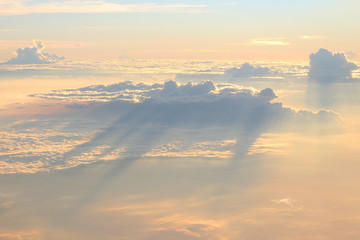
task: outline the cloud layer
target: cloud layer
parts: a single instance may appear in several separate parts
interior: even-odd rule
[[[16,57],[12,58],[8,61],[2,64],[13,64],[17,65],[28,64],[45,64],[54,63],[60,61],[64,59],[64,57],[59,57],[56,55],[51,55],[48,53],[42,51],[46,48],[43,42],[39,40],[35,40],[37,41],[34,41],[34,47],[19,48],[16,53]]]
[[[352,71],[357,69],[358,67],[357,65],[351,62],[348,62],[344,53],[333,53],[325,49],[319,49],[318,53],[312,53],[310,56],[310,69],[308,74],[310,78],[318,79],[320,80],[329,81],[339,79],[352,78]]]

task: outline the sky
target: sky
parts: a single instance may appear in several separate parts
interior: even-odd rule
[[[359,2],[354,0],[320,0],[186,1],[131,1],[79,0],[57,1],[20,0],[0,1],[0,240],[99,240],[169,240],[289,240],[331,240],[360,238],[359,180],[360,96]]]
[[[308,54],[320,48],[327,48],[337,52],[344,51],[360,52],[358,45],[359,39],[356,32],[359,27],[358,1],[344,0],[291,1],[279,0],[267,1],[263,0],[247,1],[152,1],[37,1],[15,0],[1,2],[0,23],[1,49],[1,60],[7,60],[19,46],[30,46],[33,39],[42,39],[51,51],[72,59],[91,58],[116,58],[123,55],[139,58],[162,59],[191,59],[276,60],[307,60]]]

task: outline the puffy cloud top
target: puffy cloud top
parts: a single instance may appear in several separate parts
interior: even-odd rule
[[[19,48],[17,51],[17,56],[2,64],[47,64],[57,62],[64,59],[63,57],[59,57],[56,55],[51,55],[45,52],[42,51],[45,47],[45,46],[43,42],[39,40],[35,41],[34,42],[34,47]]]
[[[155,100],[159,100],[163,98],[167,99],[168,100],[174,100],[191,101],[191,98],[198,100],[202,98],[206,98],[207,95],[211,95],[216,89],[216,88],[215,84],[211,81],[204,81],[200,83],[196,84],[190,82],[185,85],[180,85],[180,86],[174,81],[167,81],[169,82],[165,82],[159,96],[154,96]]]
[[[333,53],[325,49],[319,49],[318,53],[312,53],[310,56],[310,69],[308,75],[312,78],[329,81],[337,79],[351,78],[351,72],[359,67],[352,62],[348,62],[344,53]]]
[[[240,68],[236,68],[236,67],[226,70],[225,73],[230,75],[233,77],[256,77],[268,75],[272,72],[271,71],[269,68],[265,67],[256,67],[252,65],[249,63],[244,63]]]
[[[142,83],[122,82],[106,86],[102,85],[98,85],[76,89],[70,89],[56,90],[50,93],[39,94],[31,95],[36,97],[56,99],[70,101],[84,101],[99,102],[120,101],[124,101],[137,103],[142,102],[212,102],[227,99],[235,99],[249,101],[259,103],[267,103],[276,98],[277,98],[272,89],[268,88],[265,89],[260,92],[252,88],[245,88],[231,84],[215,84],[211,81],[204,81],[197,83],[188,82],[187,84],[181,85],[174,81],[169,81],[162,84],[157,84],[149,85]]]

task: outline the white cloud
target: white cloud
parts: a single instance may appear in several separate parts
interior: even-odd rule
[[[253,39],[251,42],[252,44],[257,45],[274,45],[276,46],[289,45],[290,43],[280,39]]]
[[[288,198],[284,198],[282,199],[276,199],[270,200],[273,202],[277,204],[283,204],[291,208],[295,207],[294,206],[294,204],[296,201],[292,199]]]
[[[1,64],[19,65],[28,64],[45,64],[54,63],[60,61],[64,59],[63,57],[59,57],[56,55],[51,55],[48,53],[42,51],[46,48],[45,47],[44,43],[40,40],[35,40],[33,41],[34,45],[33,47],[19,48],[16,53],[16,57],[12,58],[8,61]]]
[[[308,75],[311,78],[323,81],[330,81],[339,80],[347,78],[351,78],[352,74],[352,71],[358,68],[357,65],[351,62],[348,62],[344,53],[333,53],[325,49],[319,49],[318,53],[312,53],[310,56],[310,67]]]
[[[257,77],[264,76],[272,74],[271,70],[269,68],[265,67],[256,67],[254,66],[249,63],[244,63],[240,68],[236,68],[236,67],[226,70],[225,73],[233,77]]]
[[[295,212],[299,211],[303,209],[303,206],[298,205],[297,202],[299,201],[289,198],[285,198],[281,199],[274,199],[270,201],[272,202],[279,205],[287,208],[287,210],[294,212]]]
[[[318,39],[322,39],[326,38],[324,36],[310,35],[303,35],[299,37],[304,40],[313,40]]]
[[[168,4],[145,3],[141,4],[123,4],[117,3],[98,0],[94,0],[80,1],[81,0],[55,1],[29,4],[25,1],[16,0],[9,2],[0,2],[0,6],[1,10],[0,15],[17,15],[37,13],[104,13],[127,12],[197,12],[206,7],[206,5]]]
[[[264,39],[252,39],[248,42],[244,43],[228,43],[227,45],[235,46],[250,45],[260,45],[277,46],[281,46],[290,45],[290,42],[287,41],[282,38],[266,38]]]
[[[236,101],[262,104],[267,103],[276,98],[277,98],[272,89],[268,88],[261,91],[258,91],[252,88],[246,88],[230,84],[219,84],[215,85],[212,81],[204,81],[197,83],[188,82],[187,84],[181,85],[174,81],[169,81],[162,84],[157,84],[149,85],[142,83],[122,82],[106,86],[104,85],[97,85],[76,89],[69,89],[55,90],[50,93],[42,93],[30,95],[36,97],[69,101],[101,102],[120,101],[139,103],[144,102],[155,102],[159,103],[164,102],[214,102],[226,99],[232,99]]]
[[[151,157],[155,157],[157,158],[162,157],[166,158],[173,157],[187,157],[185,158],[194,157],[201,158],[201,157],[205,158],[209,158],[224,159],[233,157],[232,149],[236,143],[236,139],[227,139],[229,140],[217,141],[210,141],[198,142],[194,144],[190,144],[189,141],[176,141],[162,145],[153,149],[144,156]]]

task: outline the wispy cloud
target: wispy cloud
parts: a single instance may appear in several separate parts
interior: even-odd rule
[[[270,39],[252,39],[248,42],[242,43],[228,43],[227,45],[237,46],[246,45],[270,45],[277,46],[290,45],[290,42],[287,41],[281,38],[274,38]]]
[[[159,4],[155,3],[133,4],[125,4],[113,3],[99,0],[93,1],[91,0],[87,1],[71,0],[63,2],[52,2],[33,4],[29,4],[24,1],[17,0],[9,2],[0,2],[0,15],[19,15],[37,13],[103,13],[126,12],[199,12],[208,6],[206,5],[176,4]]]
[[[285,45],[289,45],[290,43],[286,41],[278,39],[253,39],[251,42],[252,44],[257,45],[278,45],[276,46]]]
[[[37,240],[41,239],[39,235],[41,234],[37,231],[23,231],[19,232],[19,231],[17,232],[4,232],[0,233],[0,239],[18,240],[25,239],[33,240]]]
[[[281,205],[287,208],[287,210],[295,212],[303,210],[303,206],[301,206],[297,205],[297,200],[296,200],[289,198],[285,198],[281,199],[274,199],[270,201],[276,204]]]
[[[307,40],[322,39],[327,38],[324,36],[310,35],[303,35],[298,37],[302,38],[300,39]]]

